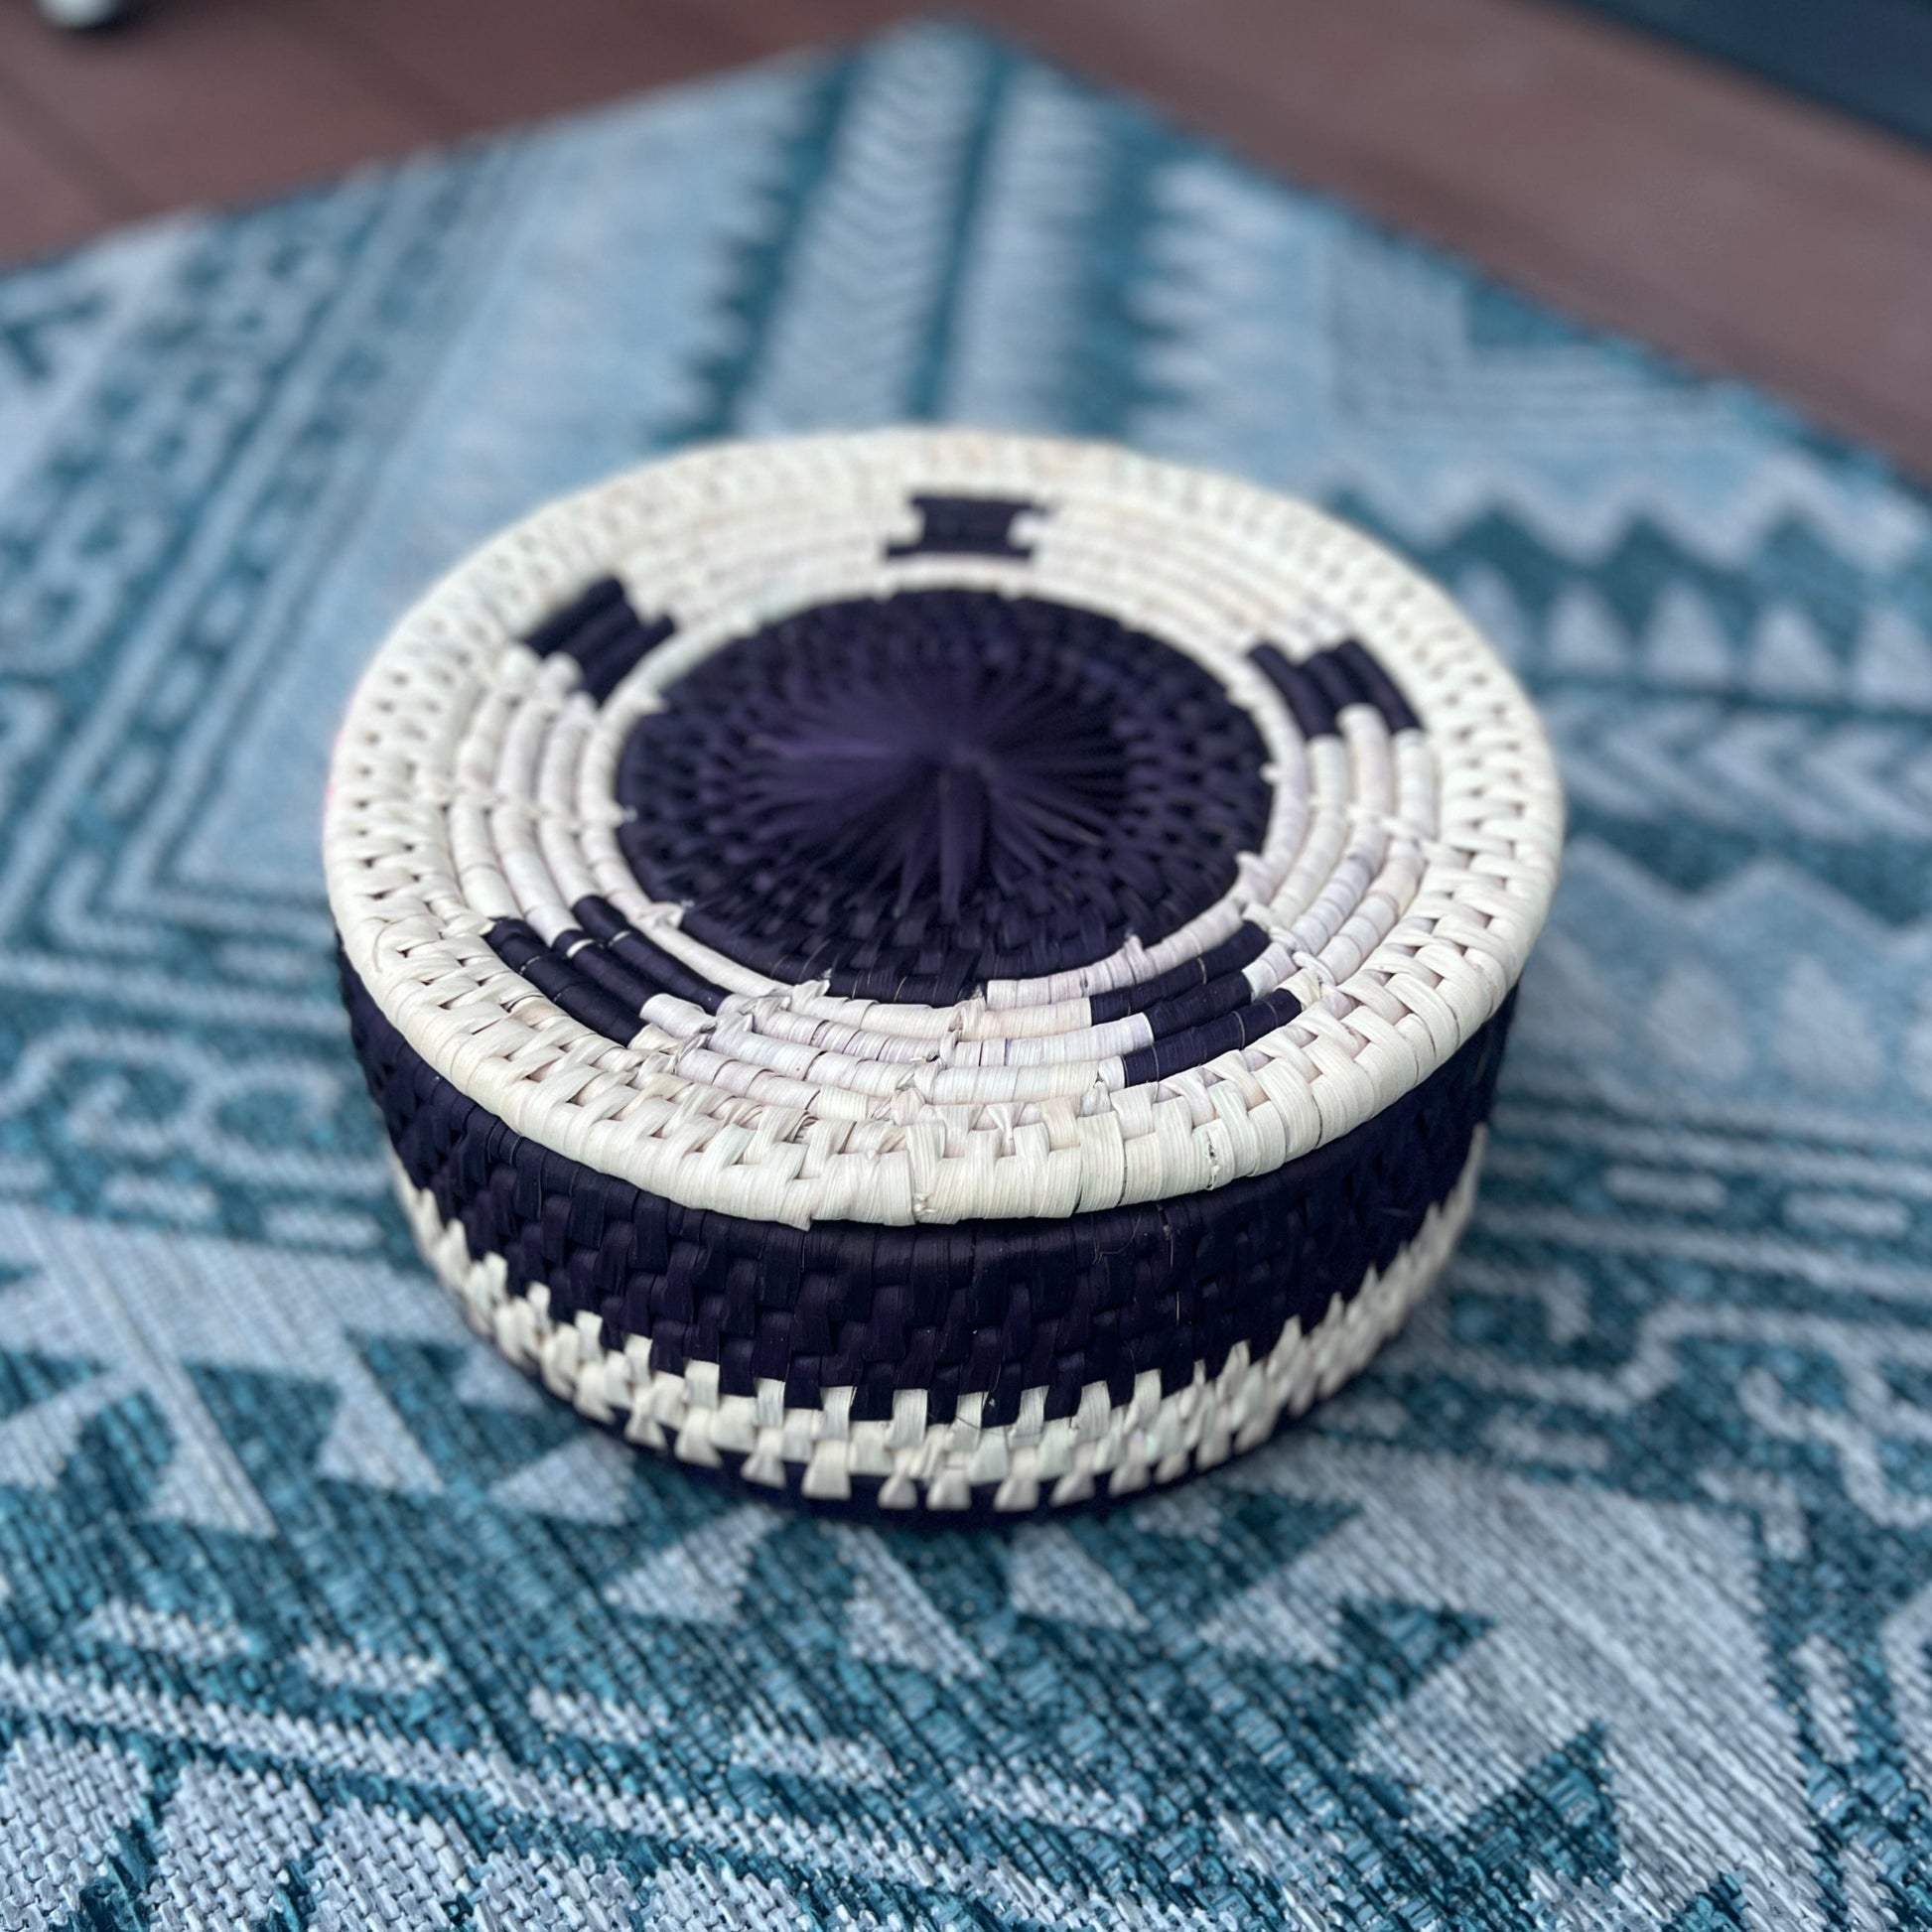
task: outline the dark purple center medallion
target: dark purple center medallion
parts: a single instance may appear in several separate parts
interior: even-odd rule
[[[1195,660],[1110,618],[1050,601],[946,587],[812,607],[723,648],[666,690],[664,708],[638,720],[625,746],[617,790],[632,816],[619,837],[641,886],[656,898],[685,902],[684,930],[777,980],[828,979],[834,993],[947,1005],[989,979],[1041,976],[1103,958],[1132,933],[1151,946],[1213,904],[1234,883],[1238,855],[1261,845],[1271,804],[1257,727]]]

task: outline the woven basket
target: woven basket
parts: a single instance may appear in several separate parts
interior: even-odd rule
[[[1290,499],[1107,447],[925,430],[709,449],[630,474],[547,509],[483,547],[401,621],[357,689],[335,757],[325,849],[354,1041],[393,1144],[397,1183],[425,1256],[484,1335],[589,1417],[729,1481],[858,1510],[1019,1513],[1139,1491],[1245,1450],[1357,1372],[1437,1275],[1469,1212],[1512,990],[1553,892],[1562,814],[1549,749],[1519,687],[1448,600],[1364,538]]]

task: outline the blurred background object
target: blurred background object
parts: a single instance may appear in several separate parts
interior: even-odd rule
[[[1917,141],[1932,141],[1932,8],[1922,0],[1573,0],[1598,14],[1665,35],[1694,50],[1738,67]]]
[[[88,31],[116,23],[126,16],[125,0],[38,0],[41,12],[51,25],[71,31]]]

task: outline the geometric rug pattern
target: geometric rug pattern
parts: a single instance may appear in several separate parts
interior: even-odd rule
[[[966,30],[932,25],[468,147],[239,214],[168,220],[0,281],[0,1923],[13,1928],[1853,1927],[1932,1922],[1932,503],[1762,398],[1593,334]],[[1447,1282],[1371,1374],[1261,1455],[1134,1507],[1004,1535],[826,1525],[713,1492],[594,1435],[477,1344],[410,1252],[337,999],[315,834],[331,730],[360,663],[406,600],[473,542],[541,497],[691,440],[914,418],[1101,435],[1307,494],[1367,526],[1464,598],[1540,700],[1561,756],[1575,827],[1554,923],[1526,978],[1475,1220]]]

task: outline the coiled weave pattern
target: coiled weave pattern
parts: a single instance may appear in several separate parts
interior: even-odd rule
[[[1467,1213],[1510,995],[1553,890],[1562,814],[1548,749],[1520,691],[1452,605],[1365,540],[1299,503],[1113,449],[953,432],[902,432],[695,452],[547,509],[482,550],[402,621],[358,689],[336,754],[325,845],[353,1029],[424,1253],[482,1326],[587,1413],[683,1459],[829,1505],[1011,1512],[1128,1492],[1250,1446],[1356,1369],[1433,1278]]]

